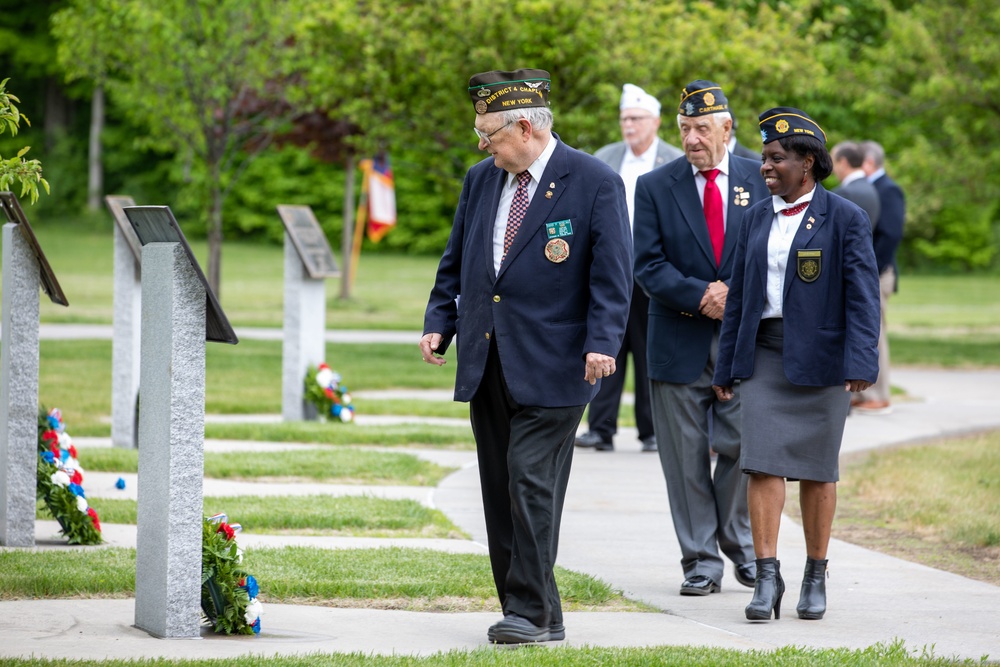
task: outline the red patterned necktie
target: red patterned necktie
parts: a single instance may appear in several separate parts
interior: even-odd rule
[[[502,263],[510,247],[522,221],[528,206],[528,185],[532,175],[527,171],[523,171],[516,175],[518,183],[509,211],[506,229],[504,238]]]
[[[717,266],[721,263],[721,259],[725,235],[722,197],[715,180],[719,173],[719,168],[700,172],[707,180],[704,192],[703,206],[709,234],[715,257]]]

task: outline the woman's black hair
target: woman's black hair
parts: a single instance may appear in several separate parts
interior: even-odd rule
[[[812,137],[791,135],[777,139],[784,150],[794,152],[803,158],[809,155],[814,157],[812,172],[814,179],[817,183],[821,182],[833,173],[833,164],[831,156],[824,145]]]

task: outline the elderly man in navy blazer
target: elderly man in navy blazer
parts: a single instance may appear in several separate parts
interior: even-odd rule
[[[479,146],[491,156],[468,170],[451,231],[427,306],[420,348],[424,362],[441,365],[450,342],[457,336],[458,355],[455,400],[470,402],[470,417],[476,442],[493,577],[505,617],[488,630],[489,641],[512,644],[564,639],[565,635],[560,598],[553,575],[562,509],[578,425],[586,405],[598,391],[601,379],[616,372],[615,361],[623,337],[630,303],[632,245],[622,178],[600,160],[565,145],[553,132],[548,99],[550,77],[539,69],[477,73],[469,82]]]
[[[747,207],[768,196],[757,162],[731,154],[728,149],[732,121],[727,100],[719,84],[699,79],[684,88],[677,117],[685,156],[640,177],[636,189],[634,230],[635,250],[635,280],[649,296],[648,372],[651,383],[654,427],[685,579],[680,588],[680,595],[706,595],[720,591],[724,568],[720,550],[734,563],[736,581],[745,586],[754,586],[755,568],[746,497],[747,483],[740,467],[740,401],[720,402],[711,388],[736,239]],[[711,450],[718,454],[713,475]]]

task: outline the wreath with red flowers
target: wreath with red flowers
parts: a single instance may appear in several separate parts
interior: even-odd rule
[[[38,418],[38,453],[36,498],[43,501],[47,510],[60,525],[62,533],[70,544],[93,545],[102,543],[101,528],[97,512],[87,501],[82,485],[84,472],[78,461],[76,449],[62,419],[61,411],[57,408],[47,411],[42,406]]]

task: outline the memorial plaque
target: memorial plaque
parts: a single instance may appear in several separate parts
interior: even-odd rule
[[[132,197],[117,195],[108,195],[104,198],[106,205],[112,214],[116,224],[124,236],[137,262],[141,267],[141,243],[124,212],[124,207],[134,207],[135,203]]]
[[[340,277],[340,271],[337,266],[327,239],[309,206],[295,205],[278,205],[277,210],[310,278]]]
[[[17,224],[39,262],[41,277],[41,283],[43,290],[49,297],[52,302],[64,306],[69,306],[68,302],[23,211],[15,194],[10,191],[0,192],[0,205],[3,209],[9,222]]]
[[[122,208],[142,246],[155,242],[176,242],[181,245],[204,288],[206,293],[206,340],[210,341],[237,344],[238,339],[207,280],[169,207],[165,206],[135,206]]]

